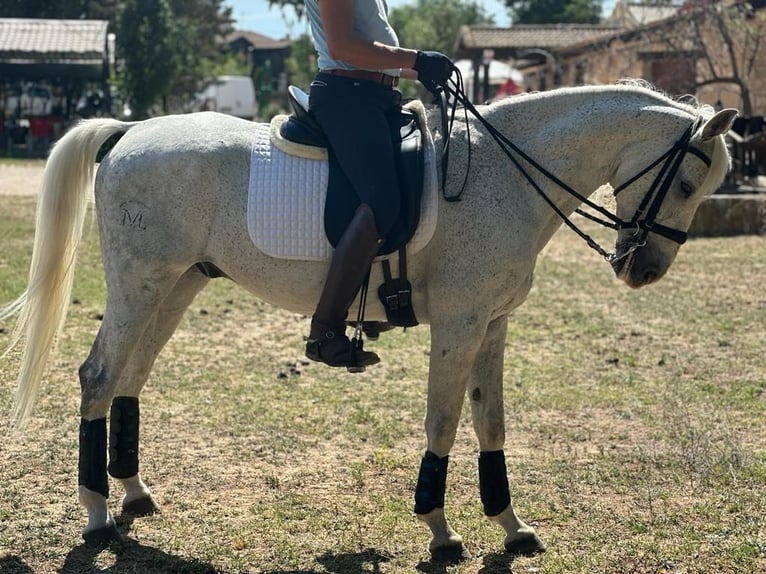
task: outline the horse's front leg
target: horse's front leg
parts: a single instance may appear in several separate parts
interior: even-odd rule
[[[486,516],[493,522],[500,524],[506,532],[504,543],[506,551],[512,554],[529,556],[545,551],[545,547],[532,528],[519,519],[512,505],[503,448],[505,439],[503,388],[504,351],[507,329],[507,316],[503,316],[491,322],[472,369],[470,392],[473,424],[480,446],[479,468],[480,494]]]
[[[431,349],[429,367],[427,410],[425,424],[427,439],[427,450],[421,462],[415,494],[415,512],[419,519],[428,525],[433,535],[429,548],[433,560],[454,562],[468,557],[461,537],[449,526],[444,510],[448,457],[455,438],[467,385],[470,378],[471,368],[482,339],[484,331],[483,326],[478,326],[475,316],[446,322],[434,322],[431,326]]]

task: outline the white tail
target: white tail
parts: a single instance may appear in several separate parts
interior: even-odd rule
[[[18,299],[0,309],[0,320],[19,314],[9,347],[3,357],[24,338],[24,345],[14,404],[14,419],[17,426],[23,426],[33,407],[47,362],[66,317],[74,275],[76,253],[80,242],[94,175],[96,154],[106,140],[117,133],[127,131],[131,124],[110,119],[83,120],[69,131],[54,147],[46,164],[37,206],[35,238],[27,288]]]

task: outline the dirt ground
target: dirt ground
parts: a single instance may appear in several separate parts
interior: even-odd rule
[[[31,195],[36,194],[39,188],[42,177],[44,163],[41,159],[40,161],[8,162],[0,162],[0,195]]]

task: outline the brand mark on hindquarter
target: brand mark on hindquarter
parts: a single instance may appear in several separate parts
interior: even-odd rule
[[[146,225],[144,219],[144,214],[147,209],[146,205],[139,201],[130,201],[120,204],[121,213],[120,216],[122,226],[144,230],[146,230]]]

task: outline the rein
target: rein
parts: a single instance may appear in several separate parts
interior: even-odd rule
[[[478,119],[526,180],[554,211],[567,226],[610,263],[626,257],[645,244],[648,233],[652,232],[682,245],[688,237],[686,232],[668,227],[656,222],[656,217],[686,154],[692,153],[710,167],[711,159],[697,148],[690,146],[691,139],[701,122],[701,117],[692,123],[668,151],[613,191],[614,197],[660,164],[661,168],[630,221],[619,218],[616,214],[597,204],[575,190],[542,166],[512,142],[480,114],[466,96],[461,72],[455,68],[456,80],[451,80],[453,85],[444,84],[436,94],[441,113],[444,141],[442,159],[442,193],[445,200],[452,202],[461,201],[467,182],[471,159],[471,141],[467,115],[468,110]],[[578,208],[575,212],[601,225],[618,231],[622,229],[636,229],[629,248],[622,253],[610,253],[571,220],[540,187],[523,165],[521,160],[606,219],[600,218]],[[468,165],[461,189],[456,195],[448,196],[445,189],[450,137],[458,103],[462,104],[466,121],[468,148]],[[450,105],[446,92],[454,98]]]

